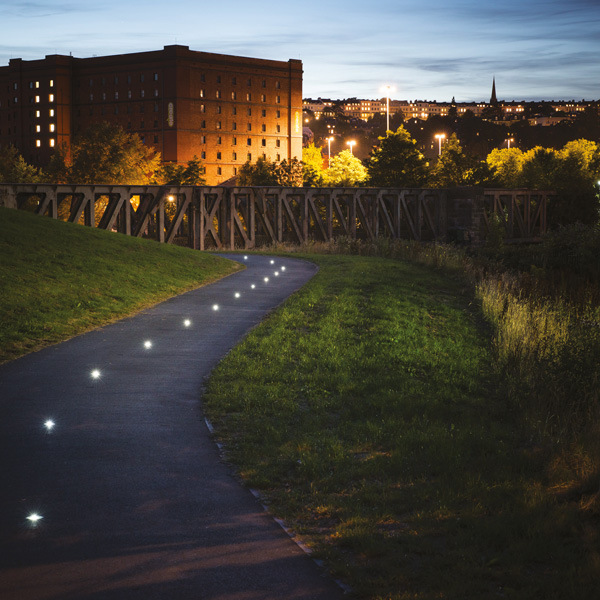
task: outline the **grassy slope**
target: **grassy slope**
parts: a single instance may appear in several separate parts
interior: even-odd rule
[[[157,243],[52,220],[20,211],[0,207],[0,362],[64,339],[132,313],[179,293],[195,288],[235,271],[238,267],[235,263],[180,247],[161,245]]]
[[[594,598],[600,561],[595,531],[572,504],[563,505],[545,486],[542,455],[520,434],[491,370],[486,332],[479,326],[467,298],[457,284],[428,269],[391,260],[359,257],[310,255],[321,271],[309,284],[233,350],[214,372],[203,403],[247,484],[263,490],[277,514],[287,519],[317,550],[335,574],[351,584],[358,597],[375,599],[436,598]]]

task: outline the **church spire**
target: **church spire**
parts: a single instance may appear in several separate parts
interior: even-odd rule
[[[494,106],[498,104],[497,96],[496,95],[495,76],[494,75],[493,82],[492,91],[490,100],[490,104]]]

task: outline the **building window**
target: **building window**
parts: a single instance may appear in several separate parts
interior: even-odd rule
[[[118,91],[115,91],[114,96],[115,96],[115,100],[118,100],[119,99],[119,95]]]
[[[205,82],[205,74],[201,73],[203,74],[200,74],[200,80],[201,82]]]
[[[131,75],[128,75],[127,78],[127,83],[130,84],[131,82]]]
[[[220,90],[216,90],[216,98],[219,99],[221,98],[221,92]]]
[[[248,152],[247,157],[248,162],[251,162],[252,158],[252,154],[250,152],[249,154]]]
[[[281,126],[279,124],[277,125],[276,126],[276,132],[278,132],[278,134],[281,130]]]
[[[262,87],[265,88],[266,88],[266,86],[267,84],[265,79],[263,79],[262,82]]]
[[[234,167],[233,171],[234,175],[236,175],[237,177],[238,171],[237,167]]]
[[[145,80],[145,76],[146,75],[142,74],[140,76],[140,82],[144,82]]]
[[[106,100],[106,94],[104,91],[102,94],[102,99],[103,101]]]
[[[232,85],[236,85],[237,83],[236,77],[232,77]]]
[[[204,89],[200,89],[199,93],[199,97],[203,98],[205,94]]]
[[[201,137],[201,143],[204,144],[206,143],[206,137],[207,136],[203,135]]]
[[[261,96],[261,102],[266,102],[266,96],[267,95],[263,94]]]
[[[132,94],[131,90],[128,90],[128,91],[127,95],[130,100],[132,98]]]
[[[235,122],[232,123],[232,128],[234,131],[237,130],[237,123]]]
[[[222,113],[222,109],[221,106],[217,106],[216,112],[218,113],[216,114],[220,114]]]
[[[37,139],[36,142],[36,147],[41,147],[41,140]],[[9,128],[9,132],[10,134],[10,130]]]
[[[201,128],[205,128],[206,126],[206,121],[204,120],[202,121],[201,122]]]
[[[216,156],[217,160],[221,160],[222,154],[220,151],[218,152],[217,152]]]
[[[232,109],[232,113],[233,115],[237,115],[237,107],[234,106]]]
[[[261,142],[262,147],[266,147],[266,140],[264,137]]]
[[[249,123],[247,125],[247,130],[250,131],[252,130],[252,125],[253,124]]]
[[[236,91],[232,91],[231,94],[231,96],[232,100],[236,100],[237,99],[237,95]]]
[[[277,154],[276,157],[277,162],[278,162],[282,159],[281,158],[280,154]]]
[[[39,118],[40,118],[41,114],[39,110],[37,110],[36,113],[36,117]],[[53,116],[52,114],[49,116]]]
[[[250,116],[252,115],[252,110],[253,109],[249,108],[247,110],[247,115]]]
[[[114,110],[114,114],[117,115],[119,114],[119,107],[117,106],[115,106]]]
[[[118,76],[115,76],[114,79],[114,83],[116,86],[119,82],[119,80]]]
[[[237,138],[235,137],[233,137],[232,144],[234,146],[238,145],[237,144]]]
[[[248,86],[251,86],[252,84],[252,79],[250,78],[248,78],[247,83]]]
[[[49,143],[50,147],[54,147],[55,145],[55,139],[51,138],[49,141]]]
[[[251,138],[247,138],[247,145],[250,146],[251,146],[252,142]]]
[[[200,111],[201,113],[205,113],[206,111],[206,105],[202,104],[200,106]]]
[[[154,105],[154,112],[158,112],[159,110],[159,106],[156,102]]]
[[[217,121],[216,124],[216,129],[221,129],[222,127],[222,123],[221,121]]]
[[[153,139],[153,143],[156,143],[154,144],[158,143],[158,136],[156,135],[154,135]]]
[[[40,87],[40,85],[39,81],[36,81],[35,83],[35,87],[38,88]]]
[[[40,96],[35,96],[35,102],[38,103],[40,102]],[[17,98],[15,98],[15,103],[17,103]]]
[[[138,108],[140,108],[139,112],[142,113],[146,112],[145,111],[145,108],[143,104]]]
[[[91,78],[89,81],[89,86],[92,87],[93,85],[93,81]]]
[[[41,132],[41,127],[40,125],[36,125],[36,132],[39,133]]]
[[[217,145],[221,145],[222,141],[222,139],[220,135],[218,138],[217,136]]]
[[[261,111],[262,117],[266,117],[266,109],[262,109],[262,113]]]
[[[246,96],[247,101],[251,101],[252,98],[251,93],[247,93]]]
[[[266,132],[266,124],[262,124],[261,130],[263,131],[261,132]]]
[[[221,175],[222,174],[222,170],[221,167],[217,167],[217,175]]]
[[[156,119],[153,124],[154,128],[158,128],[158,122]]]
[[[280,81],[276,81],[276,86],[275,84],[276,89],[280,89],[281,88]]]
[[[238,153],[234,152],[232,154],[232,160],[236,161],[237,159],[237,154]]]
[[[50,132],[54,132],[55,130],[55,124],[50,124],[49,126],[49,130]]]
[[[281,102],[281,98],[280,96],[276,96],[276,103],[280,103]]]
[[[145,90],[142,89],[140,92],[141,98],[144,98],[145,96]]]
[[[153,76],[154,81],[158,81],[158,73],[154,73]]]
[[[154,96],[157,97],[159,96],[159,92],[158,89],[155,89],[154,92]]]
[[[280,140],[276,140],[276,147],[279,148],[280,146]]]
[[[203,151],[201,153],[201,159],[206,159],[206,153],[207,152]]]
[[[277,110],[276,113],[276,117],[279,118],[280,118],[281,115],[280,110]]]

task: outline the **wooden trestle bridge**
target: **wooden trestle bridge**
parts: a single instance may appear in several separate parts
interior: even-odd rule
[[[164,243],[175,243],[198,249],[248,249],[281,242],[301,243],[311,240],[329,241],[341,235],[353,239],[373,240],[381,236],[422,241],[458,239],[477,243],[485,238],[492,214],[498,215],[509,240],[533,241],[546,231],[546,208],[551,192],[524,190],[505,190],[474,188],[437,189],[313,188],[246,187],[63,185],[27,184],[0,184],[0,205],[33,212],[54,218],[140,237],[148,237]]]

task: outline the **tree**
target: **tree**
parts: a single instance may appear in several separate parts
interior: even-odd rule
[[[175,185],[179,186],[186,185],[204,185],[205,181],[204,176],[205,168],[195,154],[192,159],[189,160],[185,166],[172,162],[162,164],[155,174],[155,179],[157,183],[164,185]]]
[[[518,188],[521,184],[521,174],[524,157],[523,152],[518,148],[509,148],[495,149],[487,156],[486,161],[493,172],[494,177],[500,186],[507,188]]]
[[[237,184],[243,186],[268,186],[299,187],[303,185],[303,169],[302,162],[295,158],[289,160],[285,160],[279,163],[271,161],[267,158],[261,157],[254,163],[246,162],[240,169],[237,179]]]
[[[379,146],[373,149],[368,160],[367,167],[370,185],[377,187],[421,187],[427,179],[427,164],[423,156],[416,147],[415,142],[403,126],[399,126],[396,132],[390,132],[388,136],[379,138]]]
[[[303,185],[307,187],[317,187],[322,185],[324,175],[322,149],[312,143],[302,149],[303,177]]]
[[[285,159],[281,162],[275,164],[275,168],[274,170],[277,182],[277,185],[284,187],[301,187],[303,184],[303,163],[295,157],[289,160]]]
[[[470,185],[473,183],[473,176],[476,164],[475,160],[465,154],[456,135],[452,134],[445,144],[436,164],[431,173],[431,181],[433,186],[440,187],[448,187]]]
[[[0,182],[7,183],[40,183],[44,181],[45,177],[43,171],[27,163],[17,149],[13,146],[0,148]]]
[[[65,147],[59,148],[52,158],[49,168],[57,180],[61,179],[69,183],[138,185],[150,183],[160,164],[161,158],[159,153],[145,146],[137,134],[129,134],[119,126],[104,122],[93,125],[74,140],[69,157]]]
[[[367,171],[361,161],[348,150],[344,150],[332,158],[329,169],[325,171],[324,182],[327,186],[352,187],[357,186],[366,181],[367,177]]]
[[[525,187],[531,189],[542,189],[551,190],[555,187],[557,170],[560,164],[560,156],[558,152],[551,148],[546,148],[538,146],[524,153],[520,179],[521,187]]]

